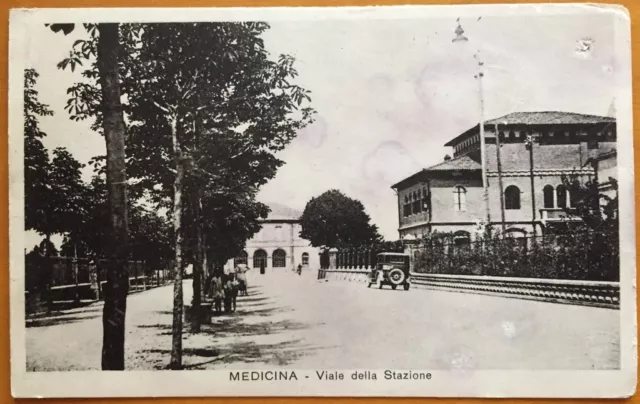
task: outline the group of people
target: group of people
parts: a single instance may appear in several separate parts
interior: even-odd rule
[[[223,271],[219,271],[214,274],[209,286],[207,296],[213,300],[213,310],[217,313],[227,313],[236,311],[236,303],[238,295],[247,295],[247,285],[246,272],[249,268],[242,264],[237,266],[231,271],[227,273]]]

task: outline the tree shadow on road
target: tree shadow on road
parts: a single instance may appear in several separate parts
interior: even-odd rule
[[[71,316],[67,315],[50,317],[27,320],[26,323],[26,328],[39,327],[44,327],[62,325],[70,324],[74,323],[88,320],[96,318],[100,316],[100,312],[99,314],[91,315]]]
[[[245,300],[238,299],[238,311],[215,316],[211,324],[202,324],[200,333],[191,333],[185,328],[183,347],[183,357],[184,369],[201,369],[232,365],[255,367],[271,367],[288,366],[304,356],[310,355],[331,347],[308,345],[300,336],[300,332],[318,325],[311,322],[294,321],[289,314],[295,310],[268,297],[261,297],[254,300],[255,304],[247,305]],[[171,335],[171,324],[151,324],[137,326],[143,328],[156,328],[159,335]],[[170,357],[170,350],[153,348],[141,352],[140,354],[165,358]],[[158,361],[157,369],[162,368],[164,361]]]

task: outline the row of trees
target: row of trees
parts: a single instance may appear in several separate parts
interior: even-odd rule
[[[85,24],[83,38],[74,42],[69,56],[57,66],[81,74],[80,81],[69,88],[66,109],[73,120],[89,120],[92,129],[105,135],[107,155],[96,160],[106,162],[88,186],[93,192],[67,192],[64,201],[51,202],[53,207],[68,203],[93,222],[88,228],[103,229],[100,254],[109,258],[104,314],[103,369],[124,369],[124,323],[127,289],[127,259],[144,248],[131,248],[133,244],[158,242],[148,252],[172,252],[176,276],[174,288],[173,339],[170,368],[181,369],[182,333],[182,268],[190,262],[194,269],[194,310],[199,310],[205,266],[211,268],[238,254],[244,246],[244,241],[260,229],[258,219],[266,217],[269,208],[255,200],[259,187],[272,178],[283,162],[275,157],[295,136],[298,131],[312,121],[309,92],[291,82],[297,75],[292,57],[283,54],[275,61],[270,59],[261,36],[269,27],[265,22],[243,23],[113,24]],[[37,224],[31,227],[43,234],[66,232],[68,244],[90,247],[92,236],[81,231],[43,230]],[[100,214],[88,213],[80,208],[87,201],[102,202]],[[78,28],[70,24],[55,24],[50,29],[68,34]],[[156,233],[159,240],[146,240],[136,233]],[[49,109],[33,109],[36,117],[48,114]],[[27,209],[27,221],[42,222]],[[191,316],[194,320],[193,331],[199,331],[199,316]],[[163,243],[168,240],[173,248],[165,249]]]

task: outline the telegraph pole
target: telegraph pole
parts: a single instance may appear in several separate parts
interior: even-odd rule
[[[504,191],[502,177],[501,154],[501,147],[500,138],[498,130],[498,125],[496,122],[495,127],[496,149],[497,160],[498,180],[500,192],[501,221],[502,235],[504,237],[506,230],[505,216],[504,195]]]
[[[480,138],[481,160],[482,179],[486,225],[485,230],[487,235],[489,235],[491,226],[489,198],[488,191],[488,185],[486,163],[486,154],[484,126],[484,95],[483,78],[484,74],[483,69],[484,64],[479,57],[479,53],[476,53],[475,57],[478,62],[479,71],[476,76],[478,80],[479,84],[480,112],[479,132]]]
[[[536,233],[536,222],[535,224],[536,216],[535,189],[534,186],[534,175],[533,152],[533,148],[535,139],[533,135],[527,135],[525,144],[529,151],[530,175],[530,180],[532,203],[532,216],[531,220],[532,228],[533,241],[535,242]]]

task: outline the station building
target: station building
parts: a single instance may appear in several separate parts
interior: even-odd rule
[[[311,246],[309,241],[300,237],[301,226],[300,222],[301,212],[279,204],[269,204],[271,211],[267,218],[263,220],[261,229],[254,237],[247,241],[243,254],[227,262],[225,267],[230,268],[238,264],[246,264],[251,268],[259,270],[263,264],[267,272],[293,270],[299,265],[303,265],[303,271],[308,268],[319,268],[319,249]]]
[[[564,208],[572,206],[571,196],[562,183],[562,175],[576,175],[585,180],[600,176],[599,182],[605,192],[608,188],[604,178],[617,178],[616,153],[616,118],[575,113],[550,111],[546,112],[517,112],[487,121],[485,125],[485,148],[490,220],[493,228],[499,228],[502,222],[501,209],[501,192],[503,199],[506,231],[517,237],[531,235],[535,231],[538,236],[555,223],[576,218],[568,218]],[[399,234],[401,239],[419,238],[435,231],[453,233],[455,239],[472,240],[479,223],[486,219],[481,163],[479,124],[445,143],[453,150],[453,157],[417,172],[392,186],[396,193],[399,216]],[[497,143],[499,148],[502,189],[499,185]]]

